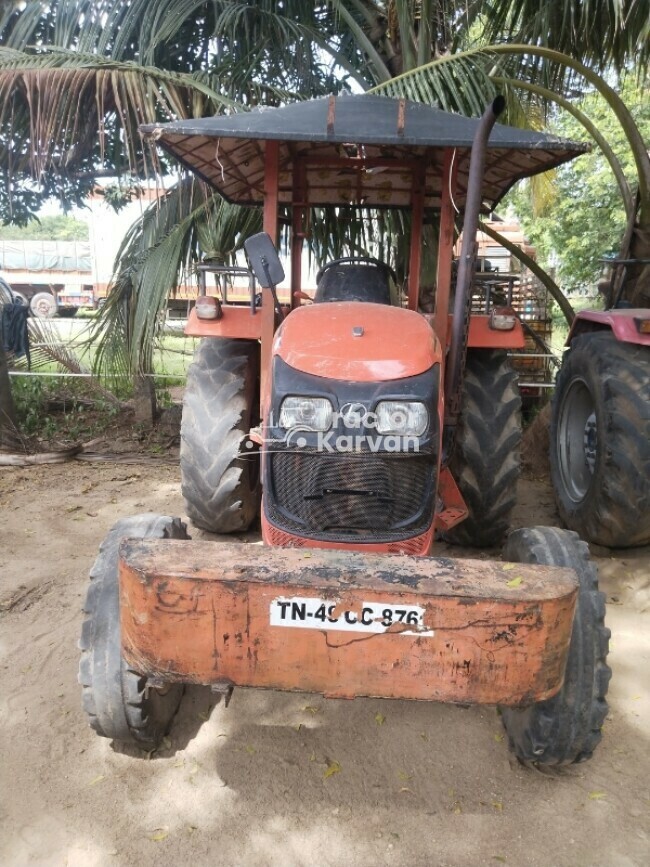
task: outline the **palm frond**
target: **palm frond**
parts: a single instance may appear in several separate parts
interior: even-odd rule
[[[409,245],[411,222],[408,209],[384,211],[354,206],[344,206],[334,209],[312,208],[309,235],[307,240],[309,257],[320,267],[328,261],[345,256],[372,256],[390,265],[396,272],[399,282],[403,282],[407,275]],[[434,219],[431,213],[429,222]]]
[[[456,110],[463,112],[469,105],[469,100],[457,98],[466,95],[471,88],[487,96],[490,87],[494,93],[494,79],[513,79],[519,77],[511,72],[513,58],[515,67],[521,71],[521,61],[527,64],[530,58],[541,57],[550,70],[567,70],[596,89],[603,97],[616,116],[627,138],[633,154],[638,175],[641,203],[641,214],[650,216],[650,160],[645,143],[631,113],[620,97],[607,81],[583,63],[566,54],[545,47],[519,44],[488,45],[437,60],[401,75],[387,83],[377,86],[373,91],[428,101],[435,98],[445,108],[450,109],[444,102],[447,87],[457,104]],[[440,69],[447,67],[461,69],[465,85],[460,91],[455,86],[456,82],[440,74]],[[540,88],[549,89],[544,82],[536,81]],[[518,116],[507,119],[512,123],[517,122]],[[487,58],[492,64],[488,69],[484,63]],[[533,67],[529,66],[528,72],[532,72]],[[525,77],[519,76],[524,81],[528,81]]]
[[[145,26],[140,43],[143,63],[160,63],[161,53],[181,44],[193,44],[202,69],[217,71],[228,92],[244,104],[279,104],[284,94],[291,94],[294,99],[317,95],[339,89],[341,83],[323,66],[323,50],[335,57],[337,37],[334,18],[327,3],[308,4],[299,0],[258,0],[254,2],[242,0],[159,0],[144,13]]]
[[[600,71],[613,67],[620,72],[631,59],[635,59],[640,69],[646,70],[650,56],[650,17],[646,0],[588,0],[584,2],[559,3],[554,0],[516,0],[492,0],[484,21],[484,38],[489,42],[513,42],[548,47],[581,59],[588,65]],[[539,69],[539,63],[533,63]]]
[[[101,160],[105,156],[107,139],[111,136],[120,140],[126,153],[124,161],[130,170],[141,170],[142,162],[138,124],[187,116],[198,109],[203,113],[235,108],[235,103],[202,80],[201,76],[170,72],[129,62],[120,62],[61,49],[53,49],[35,54],[0,48],[0,123],[14,125],[10,132],[16,137],[29,140],[29,151],[25,154],[34,177],[39,176],[53,166],[62,170],[80,163],[99,143]],[[15,129],[17,121],[28,122],[28,129]],[[24,171],[28,166],[15,167]]]
[[[50,366],[54,363],[59,371],[78,374],[89,372],[71,346],[63,341],[58,331],[50,320],[30,317],[28,321],[30,348],[30,357],[29,364],[26,356],[11,359],[11,367],[16,370],[23,371],[29,369],[37,371]]]
[[[116,268],[110,293],[92,337],[98,342],[94,368],[99,372],[130,375],[151,370],[153,347],[164,325],[164,314],[167,298],[187,276],[202,254],[232,263],[246,236],[262,229],[260,210],[230,205],[194,178],[185,177],[161,196],[129,230],[116,257]]]
[[[343,0],[330,0],[331,5],[335,11],[337,17],[352,37],[358,50],[369,64],[375,81],[384,82],[389,81],[391,73],[373,40],[369,37],[364,28]]]
[[[477,49],[458,55],[447,55],[374,87],[369,92],[395,97],[401,97],[439,107],[445,110],[472,116],[482,114],[486,104],[496,95],[496,88],[490,77],[490,70],[494,64],[493,59]]]

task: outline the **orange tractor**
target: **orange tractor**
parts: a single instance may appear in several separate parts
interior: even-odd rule
[[[143,132],[230,201],[263,208],[264,231],[244,243],[251,267],[250,298],[243,304],[209,288],[213,267],[200,265],[200,294],[185,333],[203,338],[189,372],[182,420],[181,473],[188,515],[199,528],[217,533],[245,532],[260,514],[263,546],[190,540],[180,519],[148,514],[122,520],[110,531],[92,571],[81,642],[80,682],[90,723],[100,735],[152,749],[170,727],[186,683],[205,684],[224,694],[239,686],[318,692],[329,697],[369,696],[498,705],[512,748],[520,759],[555,764],[587,759],[600,739],[609,676],[603,597],[585,545],[574,533],[544,527],[511,532],[501,562],[430,556],[436,537],[466,545],[495,546],[505,539],[515,502],[520,434],[520,399],[506,351],[524,346],[523,330],[509,308],[470,317],[470,291],[479,211],[493,208],[515,181],[561,164],[584,151],[584,146],[495,124],[504,100],[497,99],[477,121],[409,102],[363,95],[317,100],[274,109],[145,127]],[[388,207],[402,212],[408,243],[405,288],[387,263],[365,255],[330,261],[319,273],[313,299],[301,290],[302,245],[321,207],[341,214],[354,205],[376,215]],[[431,225],[439,226],[433,312],[420,312],[420,276]],[[285,274],[275,251],[281,222],[289,235],[291,285],[289,293],[277,293]],[[464,211],[463,246],[455,283],[451,283],[456,211]]]

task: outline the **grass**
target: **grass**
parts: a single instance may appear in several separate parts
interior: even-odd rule
[[[153,359],[154,373],[157,381],[161,379],[161,384],[168,385],[175,385],[182,384],[186,376],[187,370],[199,341],[199,338],[186,337],[181,334],[164,334],[154,352]],[[89,331],[85,328],[79,332],[73,335],[66,343],[85,370],[92,370],[95,351],[93,346],[87,342]],[[56,361],[38,365],[38,373],[61,373],[60,368]]]
[[[73,442],[98,436],[114,424],[120,412],[120,406],[101,394],[85,380],[71,378],[64,380],[57,377],[12,377],[12,391],[20,430],[26,437],[37,437],[44,442],[59,441]],[[52,410],[52,402],[56,402],[57,410]]]
[[[159,375],[176,379],[173,384],[180,384],[180,381],[184,380],[195,350],[200,338],[194,338],[165,334],[154,354],[154,372]]]
[[[561,354],[569,331],[569,326],[564,315],[557,304],[554,302],[551,309],[551,313],[553,328],[551,347],[555,353]],[[570,297],[569,300],[573,308],[576,313],[589,309],[602,309],[603,302],[601,296],[597,295],[591,296],[578,296]]]
[[[91,439],[103,434],[118,422],[119,407],[88,378],[66,375],[57,362],[39,363],[35,371],[39,376],[11,376],[12,392],[16,406],[20,429],[26,437],[36,437],[43,442],[72,442]],[[171,388],[183,385],[198,339],[188,338],[181,334],[164,334],[154,353],[154,380],[158,405],[162,410],[172,404]],[[92,369],[93,347],[88,344],[86,328],[79,331],[66,343],[84,368]],[[123,401],[132,395],[132,383],[121,380],[102,380],[101,385]],[[59,408],[52,410],[53,403]]]

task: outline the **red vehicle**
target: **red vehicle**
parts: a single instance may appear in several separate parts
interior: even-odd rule
[[[260,516],[264,546],[189,541],[181,520],[151,515],[122,520],[108,535],[91,575],[81,647],[80,679],[91,724],[100,735],[152,748],[172,722],[185,683],[203,683],[227,694],[235,685],[313,691],[336,697],[369,696],[499,704],[511,746],[521,759],[552,764],[588,759],[600,738],[609,673],[603,599],[585,544],[573,533],[552,528],[519,529],[508,536],[503,563],[430,556],[435,538],[481,546],[501,544],[509,528],[519,467],[520,399],[506,351],[523,346],[522,328],[508,308],[468,315],[479,210],[491,210],[517,179],[552,168],[580,154],[585,147],[494,123],[504,103],[499,97],[477,121],[413,103],[369,96],[346,96],[235,115],[145,127],[143,132],[233,203],[263,207],[264,232],[245,244],[261,293],[238,305],[209,287],[211,269],[203,267],[201,293],[185,333],[203,338],[188,376],[182,426],[181,473],[188,515],[197,526],[220,534],[244,531]],[[319,208],[345,208],[402,209],[411,228],[404,292],[388,264],[364,255],[329,261],[321,271],[313,304],[300,289],[302,245]],[[427,222],[439,227],[434,313],[418,311],[424,227]],[[291,292],[282,302],[275,288],[284,275],[275,251],[281,218],[290,226]],[[456,207],[464,211],[463,244],[456,279],[451,281]]]

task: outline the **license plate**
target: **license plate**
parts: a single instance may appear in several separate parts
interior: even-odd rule
[[[328,599],[309,597],[278,597],[270,603],[270,626],[370,633],[383,633],[390,632],[395,634],[432,636],[434,631],[424,627],[424,608],[419,606],[377,602],[364,602],[353,610],[342,609],[340,604]]]

